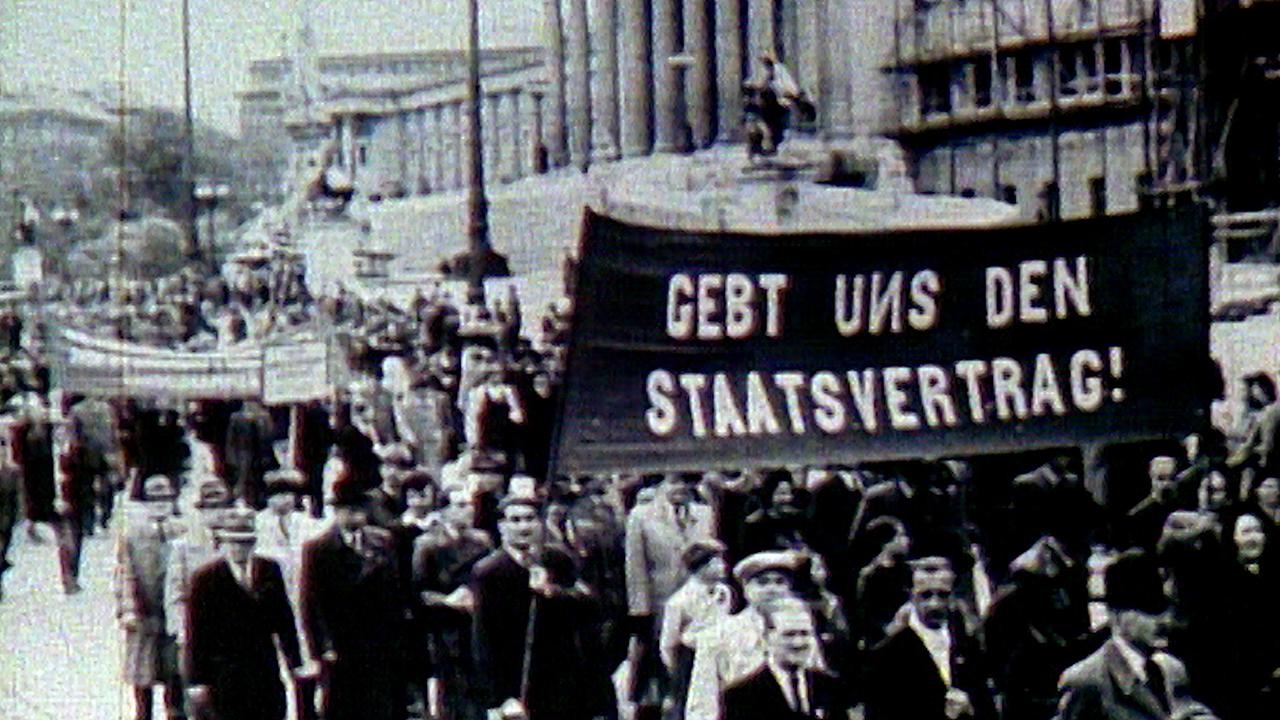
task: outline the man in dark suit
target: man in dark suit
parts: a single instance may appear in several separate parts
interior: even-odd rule
[[[324,660],[325,706],[322,716],[327,720],[399,720],[404,711],[404,674],[399,662],[407,608],[405,588],[399,575],[392,536],[388,531],[368,525],[365,494],[359,487],[346,480],[334,488],[334,527],[304,545],[301,576],[301,615],[311,657]]]
[[[530,720],[588,720],[604,712],[608,670],[592,652],[594,644],[587,641],[586,633],[595,632],[582,618],[590,617],[592,600],[584,586],[577,581],[573,560],[561,550],[543,544],[544,528],[537,498],[514,493],[503,501],[500,529],[503,546],[475,566],[472,587],[475,605],[474,644],[484,707],[501,709],[503,715],[522,715]]]
[[[891,626],[886,638],[872,650],[868,659],[864,692],[866,720],[988,720],[996,716],[980,649],[955,612],[953,597],[955,574],[947,560],[939,556],[917,559],[912,566],[912,589],[908,605]]]
[[[223,459],[229,484],[234,494],[250,507],[261,510],[264,506],[264,474],[275,466],[272,444],[273,431],[270,417],[260,403],[250,400],[238,411],[232,414],[228,423],[226,443]]]
[[[811,666],[818,645],[813,617],[808,607],[798,600],[784,600],[770,607],[763,613],[765,621],[766,661],[760,668],[724,690],[722,701],[722,720],[809,720],[843,718],[847,716],[847,706],[842,696],[840,683],[833,675]]]
[[[1113,560],[1105,572],[1106,599],[1111,615],[1111,637],[1095,652],[1063,673],[1059,683],[1062,693],[1056,720],[1213,720],[1215,716],[1211,710],[1188,695],[1186,670],[1181,661],[1163,651],[1166,644],[1160,619],[1168,606],[1158,568],[1145,552],[1131,549]]]
[[[193,577],[187,623],[190,678],[189,696],[196,718],[209,711],[220,720],[283,720],[287,708],[275,643],[277,639],[289,668],[296,671],[301,665],[299,643],[281,569],[276,562],[252,553],[256,541],[254,512],[241,509],[225,519],[223,527],[215,532],[225,557],[203,566]]]

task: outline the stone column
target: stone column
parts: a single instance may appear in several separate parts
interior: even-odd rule
[[[355,131],[355,117],[351,115],[345,115],[341,117],[343,154],[349,179],[354,182],[357,165]]]
[[[652,62],[654,81],[655,152],[674,152],[681,149],[679,112],[681,104],[678,97],[679,89],[679,73],[669,60],[678,52],[679,40],[677,36],[677,0],[652,0]]]
[[[518,179],[524,176],[524,151],[525,145],[523,141],[522,131],[523,125],[521,115],[522,111],[520,99],[521,92],[519,88],[514,88],[505,94],[507,107],[506,116],[509,120],[510,134],[510,176],[514,179]]]
[[[743,118],[743,96],[742,92],[743,76],[742,20],[739,4],[735,1],[717,3],[715,18],[715,53],[717,74],[719,138],[723,142],[735,142],[741,138]]]
[[[594,148],[597,159],[603,161],[616,160],[620,154],[618,99],[618,72],[617,9],[616,0],[594,0],[592,16],[594,23],[590,38],[596,61],[596,69],[592,94],[599,126]]]
[[[485,176],[489,183],[494,183],[501,180],[501,159],[502,155],[498,95],[490,93],[483,95],[482,112],[482,140],[484,147]]]
[[[450,101],[449,108],[450,121],[448,131],[450,139],[450,151],[448,157],[451,166],[451,188],[460,189],[464,187],[466,178],[465,173],[467,150],[465,140],[465,130],[463,126],[465,121],[464,104],[462,100]]]
[[[565,74],[565,48],[562,15],[560,5],[561,0],[544,0],[548,75],[549,85],[547,98],[548,102],[548,114],[546,132],[546,142],[550,164],[554,167],[560,167],[567,164],[567,156]]]
[[[715,98],[713,87],[710,44],[712,40],[707,0],[684,0],[684,45],[686,54],[690,56],[691,63],[685,74],[685,98],[694,149],[703,149],[710,145],[714,136],[713,117],[713,105]]]
[[[775,4],[777,0],[748,0],[748,32],[749,54],[747,65],[749,76],[758,64],[760,56],[765,53],[775,53],[779,52],[777,30],[775,23]]]
[[[567,99],[570,129],[570,155],[572,164],[582,170],[586,169],[590,161],[592,127],[590,83],[590,50],[588,30],[587,0],[569,0],[566,26],[568,77]]]
[[[529,160],[530,174],[540,174],[546,170],[540,159],[545,151],[545,145],[543,137],[543,123],[542,119],[543,103],[543,94],[535,89],[530,94],[532,101],[529,108],[530,116],[530,140],[526,148]]]
[[[620,0],[621,75],[624,84],[623,101],[622,154],[627,157],[648,155],[652,147],[653,137],[651,118],[652,71],[650,54],[648,4],[647,0]]]
[[[443,105],[434,105],[430,111],[430,138],[431,168],[430,183],[433,192],[443,192],[446,188],[445,176],[446,172],[445,154],[446,142],[446,132],[445,113]]]

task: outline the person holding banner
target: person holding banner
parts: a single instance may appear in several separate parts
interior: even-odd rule
[[[503,500],[500,530],[503,545],[476,566],[471,587],[475,600],[474,632],[478,677],[484,684],[484,704],[505,718],[521,717],[530,720],[590,720],[606,713],[603,701],[608,672],[589,650],[592,646],[585,635],[594,631],[582,618],[592,617],[590,591],[578,580],[573,561],[565,552],[545,544],[540,500],[533,496],[531,487],[525,492],[514,492]]]

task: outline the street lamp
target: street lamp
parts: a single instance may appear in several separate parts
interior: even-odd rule
[[[466,99],[468,155],[467,222],[468,247],[470,255],[467,298],[469,303],[484,303],[484,265],[491,251],[489,236],[488,201],[485,193],[480,104],[481,99],[479,9],[479,0],[467,0]]]
[[[208,254],[205,259],[211,263],[216,246],[215,221],[217,206],[230,196],[230,187],[224,183],[214,183],[204,182],[196,185],[193,192],[193,199],[197,207],[206,211],[208,219]],[[196,240],[194,244],[199,255],[199,244]]]

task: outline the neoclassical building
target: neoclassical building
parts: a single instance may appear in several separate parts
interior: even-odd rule
[[[742,85],[759,67],[761,55],[770,54],[784,62],[817,106],[817,120],[807,131],[824,138],[838,139],[875,132],[886,124],[891,107],[885,73],[893,27],[892,4],[881,0],[546,0],[543,48],[483,49],[482,116],[486,182],[499,183],[543,171],[664,153],[685,153],[742,138]],[[294,135],[294,158],[313,153],[319,138],[338,142],[328,162],[345,173],[359,194],[380,197],[447,191],[463,186],[465,126],[462,56],[457,50],[421,54],[446,61],[457,73],[426,77],[405,71],[400,82],[330,84],[317,92],[315,78],[327,78],[356,59],[298,57],[291,64],[276,59],[257,68],[272,77],[271,102],[266,104],[257,90],[242,95],[242,108],[262,108],[241,115],[260,137]],[[416,61],[412,58],[387,59],[391,68]],[[303,99],[308,102],[306,114],[296,112]],[[290,94],[284,85],[303,88]]]

